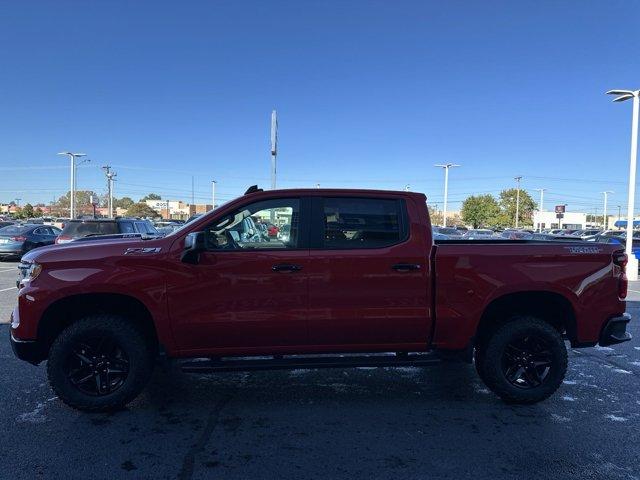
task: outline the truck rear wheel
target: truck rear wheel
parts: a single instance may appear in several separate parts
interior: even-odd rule
[[[51,346],[48,360],[47,371],[50,385],[61,400],[69,406],[86,411],[107,411],[122,408],[139,394],[149,380],[153,367],[153,352],[143,334],[129,321],[117,315],[101,314],[86,317],[64,329]]]
[[[567,366],[567,351],[561,335],[554,327],[538,318],[519,316],[506,323],[495,331],[488,340],[481,356],[475,358],[482,362],[477,367],[485,384],[506,402],[525,404],[535,403],[546,399],[556,391],[565,377]]]

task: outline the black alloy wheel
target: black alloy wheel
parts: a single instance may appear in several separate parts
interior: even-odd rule
[[[107,337],[97,338],[82,339],[74,345],[65,363],[65,373],[71,384],[83,393],[93,396],[99,396],[108,395],[118,390],[125,382],[129,373],[129,360],[125,352],[112,338]]]
[[[549,376],[553,364],[552,352],[544,338],[536,335],[529,335],[512,341],[506,345],[502,358],[502,370],[508,382],[515,387],[523,389],[530,389],[542,385]]]

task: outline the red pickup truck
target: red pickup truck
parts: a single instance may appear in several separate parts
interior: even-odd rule
[[[433,242],[425,195],[409,192],[316,189],[262,191],[252,186],[245,195],[197,219],[164,238],[95,240],[40,248],[26,254],[20,266],[18,305],[12,313],[11,340],[16,356],[35,364],[47,359],[48,378],[54,391],[64,402],[79,409],[95,411],[119,408],[141,393],[158,358],[181,359],[183,369],[190,372],[362,366],[430,365],[444,358],[458,357],[474,363],[479,375],[491,390],[508,402],[531,403],[545,399],[561,385],[567,368],[566,339],[574,348],[627,342],[625,254],[619,246],[591,243],[494,240]],[[255,225],[268,222],[289,233],[275,238],[264,234]]]

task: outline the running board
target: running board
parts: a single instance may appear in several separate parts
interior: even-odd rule
[[[284,356],[248,358],[239,358],[229,357],[220,359],[202,360],[191,360],[181,363],[181,370],[186,373],[225,372],[295,369],[342,368],[367,367],[392,367],[409,366],[422,367],[434,365],[441,363],[441,359],[432,354],[409,354],[407,355],[382,355],[316,356]]]

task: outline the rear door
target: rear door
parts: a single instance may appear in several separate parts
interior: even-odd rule
[[[391,195],[366,197],[346,196],[314,197],[311,249],[309,259],[309,330],[312,343],[347,350],[387,349],[395,346],[413,344],[424,347],[430,336],[431,324],[428,247],[425,243],[426,230],[423,224],[409,219],[418,218],[419,210],[414,203]]]

